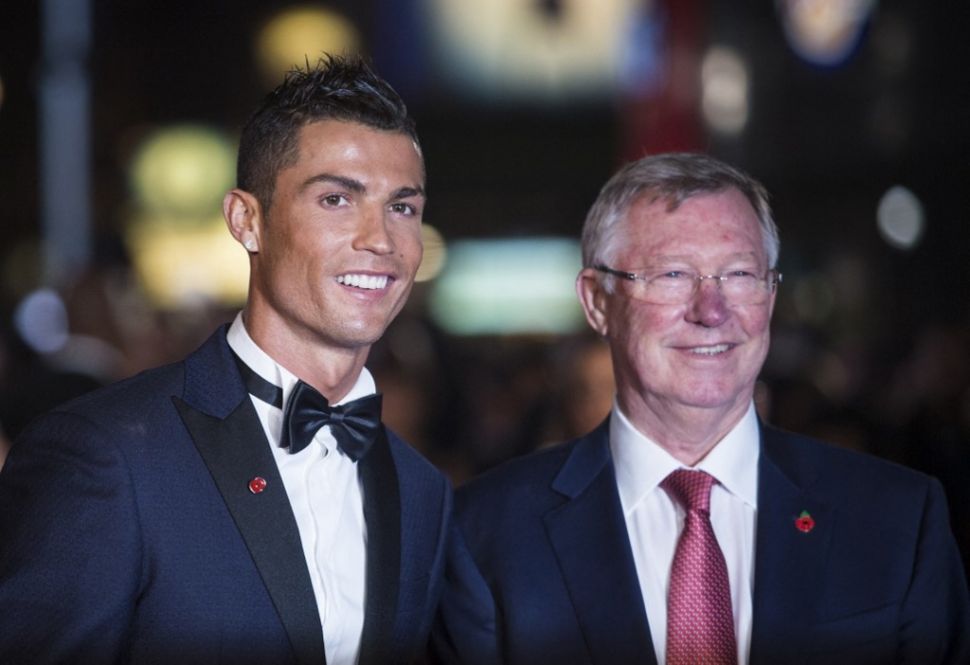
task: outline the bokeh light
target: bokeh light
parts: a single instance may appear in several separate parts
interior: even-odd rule
[[[429,281],[437,277],[446,263],[447,251],[444,239],[439,231],[429,224],[422,224],[423,259],[415,277],[416,282]]]
[[[249,275],[247,254],[231,236],[222,218],[211,217],[206,223],[189,228],[165,218],[145,218],[130,226],[126,237],[136,271],[145,292],[153,304],[161,308],[174,308],[206,302],[215,302],[230,306],[237,306],[244,302]]]
[[[434,284],[429,303],[432,315],[445,330],[460,335],[535,333],[569,333],[585,326],[582,312],[574,291],[574,282],[581,265],[579,242],[570,239],[545,237],[485,240],[466,240],[453,242],[449,248],[450,262]]]
[[[892,187],[884,193],[879,202],[876,216],[879,233],[886,242],[897,249],[910,250],[916,246],[923,235],[925,224],[925,218],[922,204],[917,196],[911,191],[903,186],[898,185]]]
[[[740,133],[747,123],[749,112],[749,77],[748,70],[740,55],[732,49],[717,46],[710,49],[703,59],[701,75],[702,81],[702,110],[704,119],[713,131],[731,135]]]
[[[60,295],[52,289],[42,288],[30,293],[19,303],[14,313],[14,325],[21,338],[30,348],[39,353],[53,353],[64,347],[68,340],[69,334],[67,309]]]
[[[796,53],[807,61],[815,64],[829,66],[841,64],[850,56],[858,44],[866,22],[875,5],[875,0],[778,0],[777,7],[789,44]]]
[[[335,11],[319,6],[307,5],[289,8],[275,15],[259,32],[256,47],[256,57],[264,79],[269,87],[275,87],[286,73],[297,66],[302,67],[309,61],[312,65],[323,53],[342,54],[357,52],[361,41],[358,30],[350,20]]]
[[[609,92],[619,83],[622,57],[641,3],[636,0],[561,0],[557,2],[524,2],[520,0],[430,0],[427,13],[433,24],[437,64],[451,76],[450,85],[467,93],[497,98],[560,99],[573,96],[586,97]]]
[[[205,300],[234,305],[243,302],[248,281],[248,265],[245,253],[229,234],[221,215],[221,203],[225,193],[235,183],[235,150],[222,132],[198,125],[181,125],[159,129],[148,136],[137,149],[131,166],[130,179],[135,200],[126,227],[126,240],[136,272],[147,295],[155,306],[168,308],[190,305]]]
[[[226,191],[235,184],[235,157],[233,147],[223,134],[212,129],[195,125],[182,125],[160,129],[147,137],[134,155],[130,173],[130,180],[138,205],[144,210],[157,215],[163,215],[182,223],[188,223],[211,216],[212,212],[221,209],[221,201]]]

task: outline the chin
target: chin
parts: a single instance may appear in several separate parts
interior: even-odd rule
[[[729,407],[738,403],[740,392],[735,388],[727,388],[705,387],[690,391],[682,396],[682,402],[698,408],[718,408]]]
[[[365,325],[353,326],[346,328],[341,336],[346,346],[355,346],[357,347],[370,346],[377,342],[383,335],[389,325],[385,323],[380,325]]]

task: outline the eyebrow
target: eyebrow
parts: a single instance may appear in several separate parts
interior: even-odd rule
[[[336,183],[344,188],[357,193],[366,191],[366,186],[361,182],[355,179],[328,173],[322,173],[313,176],[305,180],[301,187],[302,191],[317,183],[324,182]]]
[[[688,262],[693,258],[689,255],[654,255],[656,256],[646,257],[653,262],[680,261]],[[753,252],[739,252],[728,255],[725,259],[729,261],[751,259],[757,259],[757,253],[752,251]]]
[[[391,196],[391,200],[397,200],[415,197],[425,197],[425,192],[423,187],[410,187],[406,186],[399,189]]]
[[[305,190],[316,183],[327,182],[334,183],[346,189],[356,193],[363,193],[367,191],[366,185],[358,180],[351,178],[334,174],[326,173],[322,173],[313,176],[304,181],[300,190]],[[388,200],[399,200],[418,196],[423,197],[425,196],[424,188],[420,186],[404,186],[395,191]]]

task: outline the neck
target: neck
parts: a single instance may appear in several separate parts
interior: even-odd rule
[[[620,408],[636,429],[656,443],[676,459],[688,466],[696,466],[737,424],[746,413],[750,400],[750,396],[725,407],[700,407],[662,403],[636,395],[631,398],[620,394],[618,400]]]
[[[309,333],[301,334],[285,326],[274,326],[259,317],[252,316],[248,309],[243,311],[243,319],[247,332],[255,343],[276,362],[305,383],[316,389],[332,404],[346,396],[357,382],[368,355],[369,347],[346,349],[324,343]]]

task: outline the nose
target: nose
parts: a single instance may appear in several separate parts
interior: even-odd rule
[[[375,209],[366,209],[362,211],[352,243],[353,249],[360,251],[366,251],[381,255],[393,253],[395,248],[393,239],[389,231],[386,216],[382,207]]]
[[[730,317],[730,310],[720,287],[721,283],[717,277],[702,277],[698,282],[694,293],[687,310],[686,317],[689,322],[708,327],[716,327],[724,323]]]

